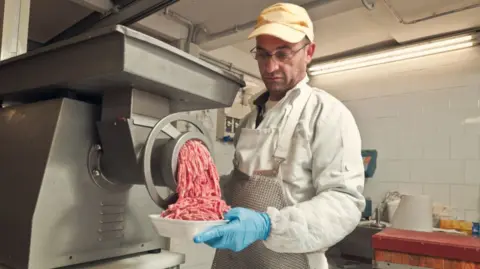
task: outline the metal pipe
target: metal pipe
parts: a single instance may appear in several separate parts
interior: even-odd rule
[[[199,58],[208,62],[223,69],[242,76],[247,75],[251,77],[260,80],[262,79],[259,76],[252,73],[243,69],[236,67],[235,67],[233,63],[221,60],[214,57],[206,53],[202,52],[200,52]]]
[[[247,75],[257,79],[261,79],[260,77],[252,73],[242,69],[234,66],[233,63],[227,62],[216,58],[206,53],[200,52],[199,58],[225,70],[226,70],[241,76]],[[188,28],[188,33],[184,51],[189,52],[190,50],[190,45],[193,41],[194,34],[198,31],[199,27],[194,24],[193,22],[186,18],[173,11],[168,8],[164,9],[164,15],[184,25]]]
[[[218,32],[212,33],[208,33],[208,31],[204,28],[198,28],[202,30],[206,33],[205,41],[206,40],[213,40],[227,36],[249,29],[255,26],[256,22],[256,20],[254,21],[250,21],[246,23],[239,25],[235,25],[234,27],[223,30]],[[201,32],[197,32],[195,37],[194,38],[195,43],[198,43],[198,34]]]
[[[184,49],[184,51],[189,52],[190,52],[190,44],[191,44],[193,40],[193,36],[196,28],[194,23],[186,18],[173,11],[171,11],[167,6],[164,11],[164,15],[182,24],[188,28],[188,32]]]
[[[391,3],[387,0],[383,0],[383,1],[393,16],[395,16],[398,21],[403,24],[408,25],[414,24],[436,18],[444,16],[463,11],[480,7],[480,3],[478,3],[463,7],[440,13],[434,13],[433,15],[414,20],[408,21],[404,20],[399,14],[393,7]]]
[[[208,33],[207,28],[197,28],[203,31],[197,31],[194,36],[193,41],[198,44],[203,40],[199,40],[198,35],[202,32],[205,34],[204,40],[203,41],[216,39],[235,34],[241,31],[247,30],[255,26],[257,20],[254,20],[238,25],[232,27],[218,32],[212,33]],[[301,6],[307,10],[326,4],[336,0],[315,0],[302,5]]]

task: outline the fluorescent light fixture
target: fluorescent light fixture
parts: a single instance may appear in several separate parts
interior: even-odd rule
[[[429,42],[411,45],[389,50],[369,54],[362,56],[355,57],[329,62],[316,64],[309,68],[309,73],[312,76],[343,71],[365,67],[387,63],[409,59],[446,52],[475,46],[478,42],[478,37],[477,33],[474,33],[466,35],[458,36],[450,38],[431,41]]]

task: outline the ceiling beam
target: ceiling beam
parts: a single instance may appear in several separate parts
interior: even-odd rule
[[[87,8],[97,12],[103,13],[113,8],[113,6],[110,0],[70,0],[70,1]]]
[[[165,15],[161,11],[153,14],[130,26],[130,27],[141,31],[145,33],[164,40],[170,40],[170,41],[187,38],[189,30],[187,26],[179,23]],[[85,7],[86,7],[94,11],[104,14],[112,10],[116,7],[108,0],[68,0]]]

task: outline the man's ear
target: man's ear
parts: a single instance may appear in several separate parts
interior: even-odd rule
[[[314,53],[315,53],[316,45],[315,43],[310,43],[312,44],[309,44],[306,51],[307,53],[307,64],[308,64],[312,61]]]

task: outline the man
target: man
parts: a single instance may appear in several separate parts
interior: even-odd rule
[[[361,139],[353,116],[342,103],[324,91],[312,88],[308,84],[307,69],[315,50],[313,24],[305,9],[293,4],[280,3],[269,7],[262,11],[249,38],[256,38],[256,46],[252,51],[256,60],[267,91],[255,100],[256,109],[245,118],[235,140],[234,170],[229,181],[223,190],[226,200],[233,208],[224,216],[230,223],[215,227],[197,235],[193,240],[197,243],[204,243],[217,249],[213,264],[214,269],[271,269],[275,268],[296,269],[328,269],[325,251],[351,233],[359,222],[366,202],[362,195],[364,182],[364,169],[361,153]]]

